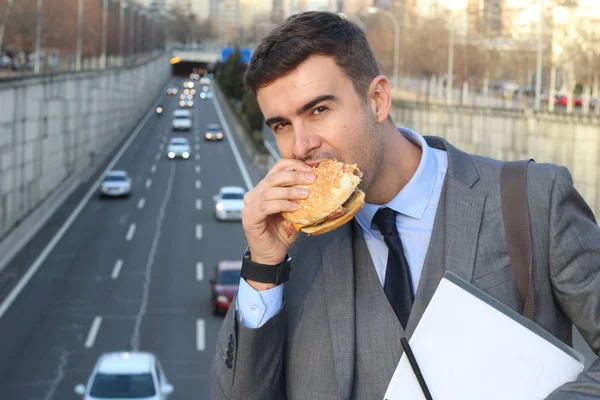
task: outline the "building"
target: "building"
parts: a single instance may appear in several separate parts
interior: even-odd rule
[[[217,27],[219,40],[228,44],[235,44],[240,40],[239,35],[241,26],[240,13],[240,7],[239,0],[220,0],[218,4],[216,20],[217,20]]]

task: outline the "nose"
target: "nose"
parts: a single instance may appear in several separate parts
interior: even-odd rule
[[[319,135],[314,132],[306,127],[302,126],[294,126],[294,135],[293,154],[296,159],[303,159],[307,158],[310,153],[321,146],[321,141]]]

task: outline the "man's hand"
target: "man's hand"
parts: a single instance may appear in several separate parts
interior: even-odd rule
[[[308,189],[294,187],[294,186],[311,184],[316,178],[312,172],[312,167],[299,160],[280,159],[263,180],[252,190],[247,193],[244,198],[245,206],[242,211],[242,223],[252,260],[257,263],[268,265],[276,265],[284,261],[289,248],[299,235],[290,223],[282,217],[281,212],[294,212],[297,208],[297,203],[293,201],[308,197]],[[265,290],[273,287],[276,285],[256,282],[248,280],[249,285],[258,290]]]

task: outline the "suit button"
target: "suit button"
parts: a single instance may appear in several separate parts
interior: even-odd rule
[[[231,369],[232,367],[232,361],[229,359],[228,359],[225,361],[227,368]]]
[[[228,348],[230,352],[233,352],[234,348],[234,344],[231,342],[228,343]]]
[[[229,349],[226,354],[227,354],[227,358],[228,360],[232,360],[233,358],[232,352]]]
[[[234,341],[234,337],[232,333],[230,333],[229,336],[229,342],[233,343]]]

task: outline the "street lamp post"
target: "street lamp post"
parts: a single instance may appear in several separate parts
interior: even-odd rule
[[[119,55],[121,64],[122,66],[124,54],[124,12],[127,4],[123,4],[123,0],[119,0]]]
[[[539,110],[541,103],[542,70],[543,56],[543,47],[544,45],[543,40],[545,19],[544,14],[544,0],[538,0],[539,14],[539,19],[537,29],[537,61],[536,76],[535,99],[535,105],[534,103],[535,110]]]
[[[394,27],[394,52],[393,73],[394,75],[392,80],[394,88],[398,89],[399,81],[399,61],[400,39],[400,26],[394,14],[387,10],[374,7],[369,7],[366,11],[370,14],[376,14],[380,13],[385,15],[389,18],[392,23]]]
[[[37,0],[36,21],[35,55],[34,70],[36,74],[40,73],[41,67],[41,62],[40,58],[41,52],[41,44],[42,22],[42,16],[43,0]]]
[[[108,8],[108,0],[103,0],[102,7],[103,7],[102,18],[102,38],[101,65],[101,69],[106,69],[107,63],[107,30]]]
[[[78,0],[78,15],[77,36],[76,59],[76,70],[79,71],[82,69],[82,57],[83,23],[83,0]]]
[[[454,70],[453,72],[454,62],[454,52],[455,32],[454,27],[451,27],[450,32],[449,39],[448,58],[447,75],[446,100],[446,104],[452,104],[453,88],[453,76]]]

